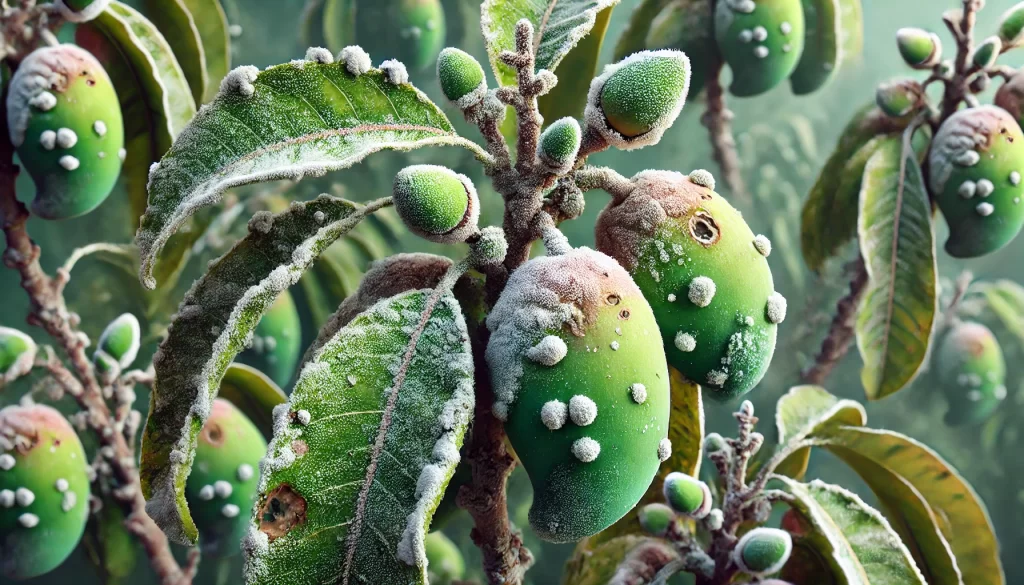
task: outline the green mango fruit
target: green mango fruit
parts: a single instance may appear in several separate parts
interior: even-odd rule
[[[689,95],[698,95],[703,88],[708,75],[711,62],[717,57],[717,48],[713,39],[712,4],[711,0],[681,0],[668,3],[654,19],[647,34],[645,46],[651,49],[676,49],[686,54],[690,62]]]
[[[246,534],[251,521],[251,513],[258,491],[259,463],[266,453],[268,443],[255,425],[230,402],[219,398],[214,400],[210,415],[200,432],[191,472],[186,482],[185,493],[189,508],[200,534],[199,543],[204,554],[220,557],[227,557],[241,552],[241,540]]]
[[[446,97],[458,107],[464,109],[479,101],[483,98],[487,88],[485,75],[482,67],[476,59],[464,51],[449,46],[441,51],[437,59],[437,75],[442,91]]]
[[[26,334],[16,329],[0,326],[0,388],[31,371],[38,348],[33,339]]]
[[[802,0],[722,0],[716,3],[715,26],[715,37],[719,51],[732,71],[731,94],[740,97],[747,97],[761,94],[771,89],[790,76],[796,68],[804,48],[805,32],[805,21]]]
[[[976,46],[971,56],[972,62],[974,66],[980,69],[986,69],[994,65],[1002,50],[1003,46],[1001,39],[997,36],[990,36]]]
[[[792,551],[792,536],[787,532],[779,529],[759,527],[751,530],[742,537],[734,550],[733,559],[743,572],[754,575],[768,575],[778,572],[787,562]]]
[[[986,326],[973,322],[960,322],[955,324],[943,335],[933,360],[937,381],[946,394],[950,407],[945,421],[952,425],[979,423],[991,416],[1008,393],[1005,385],[1006,365],[1000,345],[992,332]]]
[[[575,541],[599,532],[624,516],[637,504],[652,482],[661,463],[671,455],[671,442],[667,439],[669,414],[669,376],[658,328],[649,304],[626,272],[612,258],[584,247],[560,255],[535,258],[515,270],[486,322],[491,334],[486,353],[495,393],[494,414],[503,421],[511,443],[530,478],[535,494],[528,521],[541,538],[555,542]]]
[[[466,570],[465,560],[455,543],[440,531],[436,531],[428,534],[425,538],[424,544],[428,563],[428,582],[432,585],[450,585],[454,581],[459,581],[465,576]]]
[[[88,464],[83,447],[70,423],[56,410],[48,406],[35,404],[30,406],[9,406],[0,410],[0,572],[6,579],[26,579],[48,573],[60,565],[76,547],[84,532],[89,512],[90,483],[87,471]]]
[[[919,28],[900,28],[896,35],[898,49],[905,62],[914,69],[928,69],[938,64],[942,56],[942,42],[936,34]]]
[[[696,171],[689,176],[667,171],[644,171],[633,178],[635,189],[625,200],[613,201],[601,213],[595,226],[598,249],[616,258],[626,268],[650,304],[658,321],[670,364],[690,379],[705,386],[707,396],[726,401],[749,392],[762,379],[774,353],[777,325],[785,318],[786,300],[775,291],[772,276],[766,257],[770,252],[770,242],[763,236],[755,236],[737,211],[714,190],[714,181],[706,171]]]
[[[11,140],[22,163],[36,184],[37,192],[31,209],[40,218],[54,220],[80,216],[93,210],[107,198],[117,181],[125,154],[123,123],[118,99],[110,79],[100,63],[90,54],[77,46],[66,44],[39,48],[24,59],[11,80],[7,100],[7,114]]]
[[[258,369],[266,374],[280,386],[287,386],[295,372],[302,349],[302,333],[299,314],[291,293],[286,290],[278,296],[261,319],[254,332],[252,346],[239,355],[238,361]]]
[[[949,226],[950,234],[944,248],[950,255],[960,258],[977,257],[996,251],[1012,241],[1024,224],[1024,187],[1021,180],[1024,169],[1024,133],[1010,114],[996,106],[983,106],[959,111],[946,120],[934,137],[929,155],[929,186]]]
[[[341,43],[360,45],[376,58],[396,59],[404,63],[411,70],[421,70],[432,64],[444,46],[446,35],[446,20],[444,10],[440,0],[386,0],[375,2],[359,2],[351,9],[344,4],[352,4],[351,0],[334,0],[325,7],[325,18],[353,18],[352,13],[354,9],[354,39],[341,38],[342,34],[328,34],[327,39],[337,45]],[[332,23],[325,22],[325,32],[332,33]]]
[[[840,0],[802,0],[805,23],[804,47],[798,63],[790,78],[790,82],[794,95],[807,95],[819,89],[828,83],[836,73],[843,58],[843,45],[844,37],[842,13],[844,8]]]
[[[459,243],[478,231],[480,204],[474,185],[469,178],[446,167],[437,165],[412,165],[401,170],[395,177],[393,191],[395,209],[410,230],[428,240],[440,243]]]
[[[924,89],[920,83],[912,79],[899,79],[880,84],[876,91],[876,104],[886,115],[895,118],[902,118],[914,112],[924,101]]]

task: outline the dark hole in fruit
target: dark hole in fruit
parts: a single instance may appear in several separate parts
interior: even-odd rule
[[[611,294],[607,296],[606,301],[608,305],[618,305],[620,301],[620,297],[619,296],[614,294]]]
[[[629,310],[630,309],[625,308],[621,310],[619,314],[619,318],[623,320],[627,320],[630,318],[631,314]]]
[[[720,238],[720,231],[713,217],[708,213],[704,211],[698,211],[690,220],[689,225],[690,233],[693,238],[704,247],[709,247],[715,244]]]
[[[89,86],[94,86],[96,83],[94,79],[87,79],[85,83]]]
[[[214,446],[220,446],[224,441],[224,434],[219,424],[215,423],[210,423],[202,430],[202,438],[208,443]]]
[[[268,535],[268,540],[272,541],[286,534],[295,527],[306,522],[306,500],[287,484],[281,484],[268,494],[261,510],[259,530]]]

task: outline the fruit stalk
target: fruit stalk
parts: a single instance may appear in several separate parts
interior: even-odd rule
[[[854,326],[858,308],[868,282],[868,275],[863,258],[859,256],[846,267],[852,274],[848,293],[837,302],[836,311],[827,334],[813,364],[802,373],[802,380],[809,384],[822,384],[849,349],[854,337]]]
[[[51,278],[39,264],[40,248],[30,238],[26,225],[29,218],[29,211],[17,198],[15,188],[20,168],[13,162],[14,148],[9,138],[5,105],[0,105],[0,222],[6,238],[6,248],[3,254],[4,265],[19,273],[22,287],[28,295],[30,304],[27,320],[29,324],[42,328],[65,352],[72,368],[68,369],[57,360],[47,365],[49,371],[60,374],[55,377],[88,415],[86,419],[103,448],[110,447],[113,456],[108,458],[113,480],[126,489],[118,490],[118,502],[126,516],[126,527],[142,544],[151,565],[162,585],[190,585],[198,562],[198,555],[191,555],[188,563],[182,568],[174,558],[165,535],[145,512],[145,501],[139,488],[139,476],[132,448],[122,432],[109,432],[116,428],[116,422],[104,398],[103,389],[86,354],[84,336],[77,329],[78,317],[67,310],[62,293],[70,274],[60,269]],[[5,94],[1,103],[6,104]]]
[[[738,199],[749,202],[750,196],[741,173],[740,163],[731,126],[732,112],[726,107],[724,92],[720,77],[724,64],[720,57],[716,57],[715,62],[711,64],[706,85],[706,108],[700,122],[708,129],[713,151],[713,158],[719,166],[723,177],[731,192]]]

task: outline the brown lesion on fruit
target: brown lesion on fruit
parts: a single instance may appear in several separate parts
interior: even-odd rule
[[[715,244],[720,240],[721,234],[720,229],[712,215],[706,211],[702,210],[696,212],[690,219],[688,227],[690,236],[705,248],[709,248]]]
[[[281,484],[267,495],[260,509],[260,517],[259,530],[267,535],[270,542],[285,535],[296,527],[305,523],[307,506],[305,499],[300,495],[288,484]]]
[[[220,424],[216,421],[210,420],[203,428],[200,434],[200,439],[206,443],[214,447],[219,447],[223,445],[225,438],[225,434]]]

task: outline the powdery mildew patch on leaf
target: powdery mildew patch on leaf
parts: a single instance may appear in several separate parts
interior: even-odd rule
[[[216,100],[202,108],[161,161],[150,171],[148,208],[136,238],[143,258],[140,276],[148,288],[156,286],[151,272],[157,255],[172,234],[198,209],[217,202],[226,188],[255,182],[282,179],[298,180],[349,167],[369,154],[385,149],[407,150],[430,144],[472,144],[456,135],[448,119],[424,94],[411,85],[390,83],[384,72],[374,69],[355,76],[343,60],[332,63],[306,61],[276,66],[260,72],[250,67],[239,67],[226,76]]]
[[[275,435],[261,468],[260,493],[249,534],[243,545],[246,556],[246,579],[249,584],[375,583],[381,585],[425,584],[427,579],[424,540],[432,516],[459,461],[459,450],[473,411],[473,364],[466,326],[457,302],[449,293],[438,299],[428,317],[432,290],[410,291],[381,301],[358,315],[326,343],[305,366],[288,403],[276,410]],[[295,413],[308,412],[308,421],[302,425]]]
[[[561,61],[594,27],[598,13],[607,8],[618,4],[618,0],[486,0],[481,9],[481,23],[492,67],[500,85],[511,85],[515,83],[516,74],[514,69],[498,61],[498,56],[503,51],[515,51],[515,23],[524,18],[533,23],[535,34],[534,42],[536,69],[554,71]]]
[[[173,541],[194,543],[198,535],[184,497],[184,486],[190,471],[198,434],[207,417],[225,371],[236,355],[250,344],[256,325],[281,291],[294,284],[321,252],[368,214],[383,205],[381,201],[361,208],[342,200],[323,196],[305,204],[294,204],[290,210],[276,216],[265,213],[257,214],[250,223],[250,234],[209,267],[208,271],[185,296],[165,339],[154,357],[156,380],[151,398],[150,415],[144,431],[140,472],[143,491],[148,500],[147,511]]]

